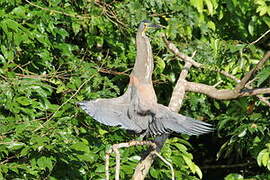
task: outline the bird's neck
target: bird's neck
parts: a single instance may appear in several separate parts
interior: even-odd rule
[[[136,40],[137,53],[136,58],[135,66],[134,66],[132,74],[134,75],[142,82],[148,83],[152,83],[152,74],[154,65],[153,61],[152,50],[149,39],[144,33],[137,33]]]

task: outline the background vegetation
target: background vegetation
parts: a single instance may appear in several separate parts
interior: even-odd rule
[[[106,149],[112,144],[135,139],[136,136],[117,128],[107,127],[96,122],[76,106],[76,102],[89,99],[115,97],[123,93],[128,82],[128,76],[133,66],[136,54],[135,43],[136,28],[141,20],[147,19],[167,27],[162,30],[150,32],[155,60],[154,84],[160,103],[167,104],[182,65],[166,48],[160,36],[161,32],[166,33],[168,39],[174,42],[181,51],[189,55],[196,50],[196,61],[206,64],[210,67],[225,70],[239,78],[252,68],[269,48],[269,40],[266,36],[256,43],[251,43],[270,28],[270,2],[266,0],[249,1],[245,0],[172,0],[168,1],[152,0],[117,1],[113,0],[58,0],[46,1],[10,0],[0,2],[0,151],[0,179],[104,179],[104,157]],[[198,137],[190,137],[174,133],[161,152],[164,157],[172,162],[176,172],[177,179],[199,179],[203,175],[203,179],[224,179],[228,180],[243,179],[270,179],[270,138],[269,107],[261,102],[255,97],[247,97],[229,101],[217,101],[200,94],[189,93],[180,113],[215,124],[216,129],[214,133]],[[221,81],[219,88],[232,88],[236,83],[215,72],[191,69],[188,80],[212,85]],[[129,179],[139,159],[139,155],[143,147],[135,148],[133,147],[122,151],[121,179]],[[170,179],[170,169],[161,160],[156,160],[147,179]],[[269,87],[270,63],[267,64],[252,85],[256,87]]]

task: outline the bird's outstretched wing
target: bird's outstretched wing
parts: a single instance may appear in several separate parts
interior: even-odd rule
[[[213,131],[212,125],[209,124],[202,121],[196,120],[192,118],[184,116],[180,114],[170,111],[167,107],[160,104],[158,104],[158,109],[157,113],[154,118],[154,119],[149,126],[149,133],[154,136],[166,133],[172,132],[172,131],[189,135],[198,135],[207,133]]]
[[[78,103],[84,111],[85,111],[92,117],[99,122],[106,125],[111,126],[118,126],[124,129],[132,130],[138,133],[139,133],[143,130],[138,126],[137,126],[135,122],[128,118],[128,117],[127,113],[129,104],[127,99],[126,98],[124,102],[124,97],[121,96],[117,98],[107,99],[99,99],[90,101],[86,101]]]

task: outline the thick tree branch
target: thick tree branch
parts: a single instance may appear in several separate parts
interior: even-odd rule
[[[181,108],[185,93],[185,90],[184,83],[189,70],[192,65],[190,62],[186,62],[184,68],[180,74],[180,75],[175,87],[174,88],[170,102],[168,107],[173,111],[178,112],[180,109]]]
[[[270,94],[270,88],[265,88],[249,89],[245,89],[241,91],[240,92],[234,89],[232,90],[224,89],[220,90],[214,87],[215,86],[211,86],[204,84],[191,82],[185,81],[185,84],[184,84],[186,91],[201,93],[209,96],[210,97],[221,100],[225,100],[234,99],[239,97],[248,96],[252,96],[262,94]]]
[[[235,93],[231,90],[218,90],[213,87],[209,87],[208,85],[201,85],[203,84],[198,85],[199,87],[193,89],[197,90],[193,92],[198,92],[203,91],[200,93],[203,93],[205,88],[210,90],[215,94],[211,95],[209,92],[205,92],[204,94],[208,95],[213,98],[217,97],[217,99],[234,99],[241,96],[248,96],[256,95],[260,101],[261,101],[270,107],[270,103],[266,98],[259,94],[269,93],[268,88],[266,88],[258,90],[259,89],[248,91],[253,93],[246,93],[246,91],[245,90],[241,92],[245,87],[249,89],[253,89],[252,88],[248,81],[255,71],[262,68],[263,64],[269,59],[270,55],[270,51],[268,51],[265,55],[253,69],[246,75],[240,80],[234,76],[225,71],[221,70],[214,70],[212,71],[218,72],[231,79],[238,83],[237,89],[234,89]],[[171,42],[166,39],[165,35],[162,36],[162,37],[168,49],[178,57],[182,60],[186,62],[189,62],[194,66],[198,68],[207,68],[202,64],[198,63],[191,58],[193,57],[189,57],[179,51],[177,47]],[[218,95],[215,93],[220,93],[222,94]],[[191,90],[193,88],[191,86],[190,88]],[[198,90],[201,89],[200,91]]]

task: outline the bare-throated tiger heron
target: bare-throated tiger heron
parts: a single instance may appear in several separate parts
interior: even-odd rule
[[[151,27],[155,27],[155,25],[150,24],[149,21],[143,21],[139,26],[136,38],[137,55],[135,65],[130,75],[130,81],[126,92],[120,97],[108,99],[99,99],[88,101],[78,103],[81,107],[85,111],[96,120],[101,123],[110,126],[119,126],[124,129],[136,131],[134,132],[148,136],[156,136],[172,132],[176,132],[191,135],[198,135],[210,132],[212,129],[210,124],[187,117],[171,111],[165,106],[157,103],[157,99],[152,82],[152,74],[154,66],[152,52],[152,50],[149,39],[146,35],[147,28]]]

